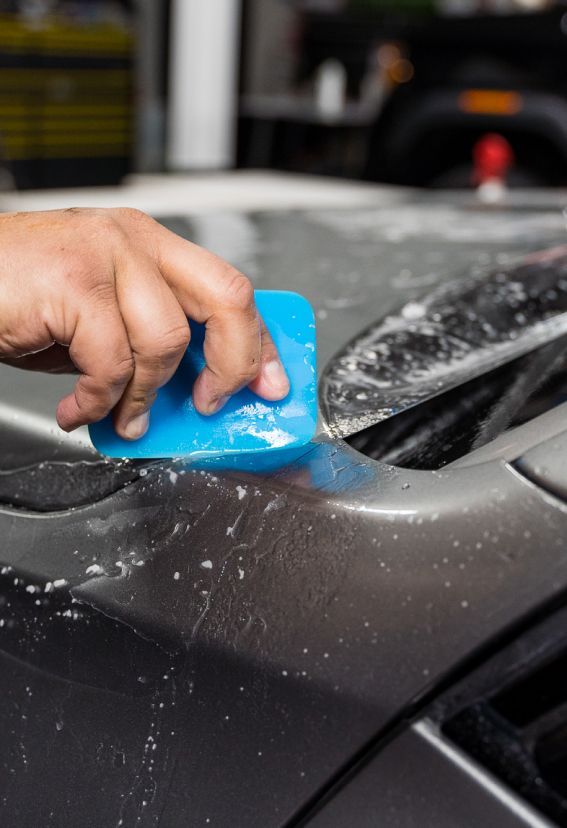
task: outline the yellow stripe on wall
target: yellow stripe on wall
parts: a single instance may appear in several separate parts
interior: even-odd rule
[[[0,14],[0,49],[12,51],[35,51],[49,53],[98,55],[102,56],[127,57],[131,52],[134,42],[133,32],[115,26],[100,24],[91,24],[72,26],[68,22],[52,17],[46,19],[39,28],[31,28],[16,15]]]
[[[3,118],[0,111],[0,136],[8,132],[31,132],[35,135],[42,130],[68,132],[72,130],[79,132],[87,130],[110,130],[115,131],[119,129],[126,130],[131,130],[131,118],[125,117],[100,118],[96,119],[86,118],[82,120],[58,119],[43,118],[39,115],[27,119]]]

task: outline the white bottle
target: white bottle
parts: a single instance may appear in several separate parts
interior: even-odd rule
[[[347,74],[344,66],[336,59],[331,58],[324,61],[318,68],[315,80],[315,106],[318,113],[324,120],[337,120],[343,112],[345,107],[347,83]]]

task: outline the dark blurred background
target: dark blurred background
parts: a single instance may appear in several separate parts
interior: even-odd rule
[[[59,0],[0,1],[0,186],[26,188],[119,183],[129,172],[265,168],[428,187],[472,187],[495,177],[512,186],[564,186],[567,182],[567,5],[543,0],[273,0]]]

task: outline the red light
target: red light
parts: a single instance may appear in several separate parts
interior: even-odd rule
[[[473,160],[474,164],[473,183],[478,185],[489,180],[504,180],[509,169],[514,161],[514,153],[510,144],[504,137],[496,133],[488,133],[480,138],[473,147]]]

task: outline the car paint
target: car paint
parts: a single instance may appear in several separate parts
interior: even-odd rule
[[[2,822],[6,825],[214,825],[279,826],[305,823],[350,769],[395,735],[405,720],[423,716],[436,694],[564,595],[567,588],[567,565],[564,554],[567,511],[562,499],[528,479],[515,461],[539,440],[521,436],[501,455],[435,472],[399,469],[372,461],[324,431],[290,464],[264,472],[198,468],[183,462],[113,465],[47,427],[51,400],[39,401],[35,381],[4,367],[0,377],[11,398],[3,423],[0,525],[2,544],[0,713],[6,737],[0,745]],[[521,200],[498,212],[477,207],[468,195],[425,197],[401,190],[391,207],[235,216],[232,234],[218,240],[260,288],[301,289],[317,310],[321,366],[362,328],[433,285],[561,241],[565,226],[557,202],[538,206]],[[214,240],[218,216],[169,220],[168,225],[199,242],[205,233]],[[404,824],[424,824],[420,804]],[[25,507],[9,493],[26,492]],[[77,483],[66,486],[71,468]]]

